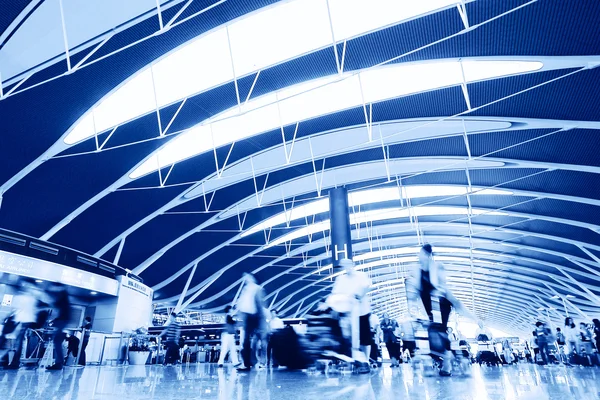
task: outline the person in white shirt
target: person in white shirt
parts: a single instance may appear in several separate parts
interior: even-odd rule
[[[564,332],[565,339],[568,349],[569,354],[578,353],[579,331],[576,326],[572,318],[568,316],[565,320],[565,324],[563,334]]]
[[[256,278],[253,274],[246,273],[244,286],[237,303],[237,308],[239,313],[243,320],[244,326],[244,333],[242,349],[242,357],[244,365],[237,370],[242,371],[249,371],[255,363],[252,354],[252,343],[254,335],[261,338],[260,329],[264,324],[267,317],[264,313],[264,297],[262,288],[258,283]],[[257,338],[253,342],[258,343]]]
[[[334,283],[332,291],[332,295],[340,295],[355,299],[358,303],[357,306],[359,317],[359,327],[358,331],[360,351],[365,354],[366,360],[369,360],[370,348],[372,342],[370,326],[370,317],[371,307],[368,295],[371,285],[371,280],[365,272],[355,270],[353,261],[348,259],[341,259],[338,265],[344,269],[345,274],[339,275]]]
[[[479,321],[478,326],[475,337],[478,341],[492,341],[493,337],[491,331],[486,327],[484,325],[482,321]]]
[[[267,349],[267,366],[271,364],[271,360],[274,360],[272,365],[274,368],[278,367],[277,355],[280,349],[280,345],[278,341],[277,333],[284,328],[284,323],[278,316],[277,310],[271,310],[271,318],[269,322],[269,333]]]

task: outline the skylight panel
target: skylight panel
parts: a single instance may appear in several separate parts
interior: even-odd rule
[[[467,208],[457,207],[445,207],[425,206],[423,207],[417,207],[410,209],[403,208],[396,208],[381,210],[373,210],[362,212],[354,213],[350,215],[350,223],[355,224],[392,219],[406,218],[410,215],[419,217],[424,216],[451,215],[468,215],[469,211]],[[298,238],[325,231],[330,229],[330,221],[326,220],[321,222],[303,227],[295,230],[276,239],[268,244],[265,248],[269,248]],[[473,208],[470,212],[474,215],[499,215],[503,216],[508,215],[504,212]]]
[[[152,79],[152,73],[150,69],[146,69],[137,75],[132,79],[113,93],[93,110],[94,120],[96,131],[99,133],[123,122],[130,120],[151,110],[156,108],[155,98],[153,88]]]
[[[218,147],[287,125],[362,105],[363,101],[373,103],[397,97],[459,84],[463,81],[459,60],[444,61],[434,60],[409,64],[398,64],[365,70],[357,74],[349,74],[318,79],[269,94],[270,104],[260,97],[249,102],[244,108],[244,112],[240,114],[240,109],[236,106],[210,120],[204,121],[202,125],[211,125],[214,138],[214,145]],[[518,70],[522,73],[538,69],[540,62],[514,61],[517,65],[512,67],[512,61],[499,61],[487,60],[469,64],[467,61],[462,61],[463,65],[471,65],[471,71],[482,69],[480,73],[469,72],[475,78],[483,76],[495,78],[511,74]],[[152,162],[152,169],[145,165],[129,177],[133,179],[159,168]],[[211,149],[202,146],[197,148],[197,155]],[[161,162],[161,168],[169,165]],[[501,67],[497,67],[495,63],[500,63]],[[259,102],[255,107],[253,102]],[[302,92],[305,87],[308,91]]]
[[[234,78],[228,45],[226,28],[221,28],[201,38],[192,42],[162,59],[152,66],[158,106],[162,107],[184,98],[193,93],[197,93],[230,81]]]
[[[459,3],[459,1],[453,0],[426,0],[410,1],[388,0],[369,0],[368,5],[362,0],[329,0],[329,7],[331,14],[332,24],[336,40],[342,40],[354,37],[369,31],[373,31],[400,21],[411,19],[415,17]]]
[[[325,198],[303,205],[294,207],[290,210],[270,218],[258,224],[242,233],[241,237],[245,237],[262,230],[271,228],[271,227],[287,223],[289,221],[300,219],[317,214],[329,211],[329,200]]]
[[[328,0],[331,11],[331,25],[327,0],[295,0],[283,2],[247,15],[185,44],[133,77],[114,93],[109,95],[90,111],[98,110],[96,130],[75,126],[72,131],[65,139],[65,143],[72,144],[152,111],[157,104],[161,107],[233,80],[317,50],[333,45],[333,37],[338,42],[456,4],[457,0],[426,0],[403,2],[396,0],[372,0],[366,8],[363,1],[353,0]]]
[[[481,60],[464,60],[462,62],[465,78],[468,82],[472,82],[489,79],[493,77],[502,76],[506,76],[531,72],[539,70],[543,67],[543,63],[538,61],[526,61],[504,60],[499,60],[492,62]]]
[[[352,192],[348,193],[348,199],[349,207],[357,207],[362,205],[388,201],[400,200],[400,189],[404,194],[404,198],[408,197],[413,198],[454,196],[465,195],[468,191],[467,187],[457,186],[430,185],[428,186],[406,186],[401,188],[393,187],[378,188]],[[321,199],[312,202],[294,206],[291,210],[273,216],[243,232],[241,237],[245,237],[260,231],[266,229],[291,221],[330,211],[328,199]],[[479,195],[485,194],[492,195],[512,195],[511,191],[495,189],[484,189],[472,188],[474,194]]]
[[[332,39],[327,10],[327,4],[325,0],[298,0],[283,3],[248,16],[237,21],[229,26],[229,32],[236,75],[243,76],[247,74],[332,44]]]

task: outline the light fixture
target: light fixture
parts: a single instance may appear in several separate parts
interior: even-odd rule
[[[91,295],[95,295],[98,293],[95,291],[91,291],[90,293]]]
[[[242,77],[332,45],[333,40],[340,42],[414,18],[454,6],[462,1],[456,0],[444,0],[405,2],[400,3],[396,0],[372,0],[367,8],[360,0],[292,0],[264,8],[215,29],[183,45],[150,66],[140,71],[106,97],[83,117],[63,141],[71,145],[162,107]]]
[[[43,281],[44,280],[36,279],[35,282],[38,283],[42,283]]]

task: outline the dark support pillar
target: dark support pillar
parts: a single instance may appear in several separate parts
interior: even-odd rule
[[[345,258],[352,260],[352,245],[348,204],[348,194],[346,188],[341,187],[332,189],[329,192],[330,220],[331,225],[330,230],[332,258],[332,265],[335,267],[339,266],[339,260]]]

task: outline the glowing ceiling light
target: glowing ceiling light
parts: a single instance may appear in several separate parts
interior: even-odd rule
[[[183,45],[160,60],[135,75],[119,88],[105,98],[82,119],[65,139],[65,143],[73,144],[91,137],[98,133],[185,98],[277,64],[332,45],[334,36],[336,41],[342,41],[422,15],[440,10],[460,2],[456,0],[434,0],[400,3],[396,0],[373,0],[366,8],[363,2],[355,0],[295,0],[280,3],[257,11],[213,30]]]
[[[310,216],[329,211],[329,200],[325,198],[298,206],[269,218],[245,231],[240,236],[245,237],[260,231],[295,220],[301,219]],[[348,202],[350,207],[355,207],[363,205],[388,201],[401,200],[400,189],[396,187],[386,187],[353,192],[348,193]],[[459,186],[437,185],[431,185],[429,186],[405,186],[401,189],[405,199],[408,197],[413,199],[425,197],[456,196],[466,195],[469,190],[465,187]],[[472,195],[511,195],[514,193],[508,190],[490,189],[485,189],[472,187]]]
[[[195,128],[182,134],[167,144],[130,174],[130,179],[135,179],[176,162],[249,137],[295,123],[362,105],[363,101],[367,103],[374,103],[393,98],[461,84],[463,80],[461,65],[468,66],[471,73],[465,78],[468,83],[478,80],[497,78],[515,74],[532,72],[542,68],[543,64],[537,61],[479,60],[433,60],[413,63],[395,64],[366,70],[327,77],[304,83],[266,95],[267,99],[259,97],[245,104],[243,112],[236,106],[202,123]],[[193,147],[188,146],[190,139],[185,136],[198,136]],[[175,158],[162,156],[163,153],[176,154]],[[199,129],[200,125],[208,128]]]
[[[372,210],[364,212],[358,212],[350,215],[350,224],[356,224],[392,219],[407,218],[412,215],[418,217],[427,216],[450,215],[469,215],[469,209],[461,207],[446,207],[424,206],[410,209],[402,208],[396,208],[377,210]],[[269,248],[302,237],[329,230],[330,228],[330,221],[326,220],[321,222],[309,225],[295,230],[276,239],[268,244],[265,248]],[[483,209],[471,208],[471,215],[489,215],[504,216],[509,215],[504,212],[496,211],[491,211]]]

